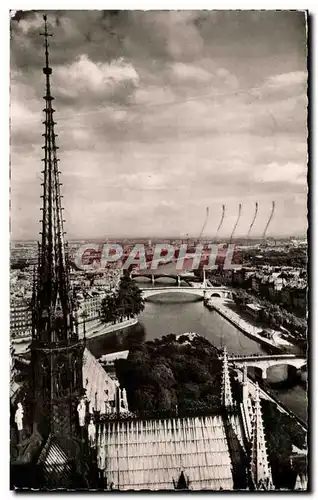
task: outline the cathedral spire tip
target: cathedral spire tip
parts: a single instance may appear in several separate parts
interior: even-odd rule
[[[231,407],[233,404],[233,400],[231,386],[229,371],[228,360],[228,356],[226,347],[224,347],[223,352],[222,374],[221,391],[221,402],[223,406],[227,407]]]

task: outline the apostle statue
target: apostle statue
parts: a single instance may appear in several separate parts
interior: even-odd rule
[[[77,410],[79,419],[79,423],[80,427],[84,427],[85,425],[86,406],[84,399],[82,398],[79,403],[77,407]]]
[[[122,406],[124,410],[128,410],[128,404],[127,397],[127,393],[125,388],[123,388],[122,393]]]
[[[17,409],[15,415],[15,423],[17,424],[17,428],[19,432],[23,430],[23,419],[24,411],[21,403],[20,401],[17,405]]]
[[[106,459],[106,452],[105,445],[103,442],[99,449],[98,458],[98,468],[101,472],[102,471],[105,469]]]
[[[95,446],[96,432],[96,428],[92,418],[91,417],[88,427],[88,436],[90,448]]]
[[[110,413],[111,409],[109,402],[109,392],[107,388],[106,390],[104,390],[105,397],[104,401],[105,405],[105,414]]]

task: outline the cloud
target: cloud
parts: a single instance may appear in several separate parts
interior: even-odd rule
[[[242,202],[244,208],[238,234],[248,228],[256,198],[264,212],[264,220],[274,198],[277,202],[277,213],[271,229],[273,233],[291,229],[284,225],[286,203],[294,217],[293,229],[301,232],[306,223],[306,60],[303,46],[304,24],[298,15],[282,14],[202,12],[153,12],[123,11],[112,15],[98,11],[51,11],[48,16],[54,35],[50,49],[56,128],[69,235],[73,237],[115,234],[163,234],[169,229],[170,234],[197,234],[207,205],[211,208],[208,229],[212,235],[219,221],[221,205],[227,204],[227,218],[223,231],[230,233],[236,217],[238,204]],[[11,139],[12,229],[14,237],[36,234],[40,196],[44,96],[43,41],[38,35],[42,24],[41,12],[31,12],[18,21],[12,21],[11,52]]]
[[[278,89],[282,88],[286,89],[286,87],[299,85],[302,91],[307,82],[307,74],[302,71],[296,71],[298,72],[293,72],[280,74],[276,75],[272,75],[267,79],[266,83],[267,87],[274,89]]]
[[[126,97],[129,86],[133,89],[138,84],[139,78],[137,72],[131,64],[121,59],[115,60],[110,63],[93,62],[84,53],[76,61],[69,65],[62,66],[58,66],[54,72],[54,79],[60,94],[68,97],[72,99],[85,99],[88,92],[91,101],[94,97],[100,99],[104,98],[108,100],[113,99],[118,95],[121,89],[123,98]]]
[[[274,162],[263,166],[263,168],[258,171],[255,177],[257,181],[258,180],[262,182],[268,182],[272,183],[279,182],[293,182],[293,183],[306,185],[306,179],[307,171],[306,166],[300,163],[294,163],[288,162],[284,164]]]

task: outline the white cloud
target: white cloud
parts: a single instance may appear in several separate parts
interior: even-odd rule
[[[307,81],[307,73],[302,71],[293,72],[275,75],[270,76],[265,83],[265,85],[271,88],[276,89],[284,88],[291,85],[304,85]]]
[[[196,82],[200,82],[207,83],[213,81],[213,75],[209,72],[199,66],[196,66],[191,64],[187,64],[179,62],[171,64],[170,70],[172,79],[177,83],[180,82],[189,82],[187,83]]]
[[[96,63],[92,61],[83,53],[77,61],[69,65],[57,67],[54,71],[54,79],[60,91],[66,95],[75,96],[89,92],[94,94],[105,95],[109,94],[113,91],[120,85],[129,82],[135,84],[139,82],[139,77],[134,67],[122,59],[114,60],[110,64],[98,62]]]
[[[290,182],[302,184],[306,184],[306,179],[307,171],[306,164],[288,162],[284,163],[271,162],[270,164],[261,166],[261,167],[257,172],[255,176],[255,180],[262,182]]]

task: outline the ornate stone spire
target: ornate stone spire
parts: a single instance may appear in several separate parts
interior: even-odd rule
[[[247,366],[245,362],[243,366],[242,387],[242,402],[243,420],[245,424],[245,429],[247,440],[250,441],[252,434],[252,423],[254,415],[251,398],[249,392],[249,388],[247,372]]]
[[[54,127],[56,123],[53,119],[54,110],[52,106],[53,98],[51,92],[51,84],[50,80],[52,69],[49,64],[49,47],[48,38],[53,35],[47,31],[46,15],[44,18],[44,33],[40,34],[44,36],[45,64],[43,71],[45,78],[45,106],[44,110],[45,116],[43,123],[45,127],[43,148],[44,154],[42,160],[44,167],[42,171],[43,176],[42,213],[42,219],[41,242],[39,246],[39,255],[37,283],[37,288],[35,296],[35,318],[33,332],[33,339],[41,342],[52,343],[63,341],[67,344],[75,334],[75,323],[73,315],[73,306],[69,283],[69,270],[66,262],[63,224],[60,187],[60,183],[58,165],[56,138]]]
[[[82,369],[84,344],[79,339],[73,308],[73,297],[71,293],[68,265],[66,261],[59,176],[56,140],[53,116],[51,85],[50,79],[52,72],[49,62],[49,45],[48,40],[52,35],[47,28],[47,19],[44,15],[44,34],[45,64],[43,71],[45,78],[45,119],[43,123],[45,127],[44,137],[43,180],[43,193],[41,242],[38,251],[38,264],[37,275],[34,281],[32,342],[31,348],[33,375],[33,404],[34,422],[40,425],[43,437],[53,433],[63,438],[63,442],[73,442],[78,428],[78,418],[76,409],[83,392]]]
[[[243,368],[243,378],[242,382],[243,394],[243,401],[249,396],[248,385],[247,367],[247,365],[248,364],[244,363]]]
[[[228,407],[233,406],[233,402],[231,386],[229,373],[228,360],[228,356],[226,347],[224,347],[223,354],[222,378],[221,393],[221,403],[224,407]]]
[[[259,387],[257,383],[256,385],[254,412],[254,416],[252,428],[251,453],[250,471],[253,484],[256,490],[269,490],[273,489],[272,477],[271,470],[269,465],[266,447],[266,443],[261,409]]]

